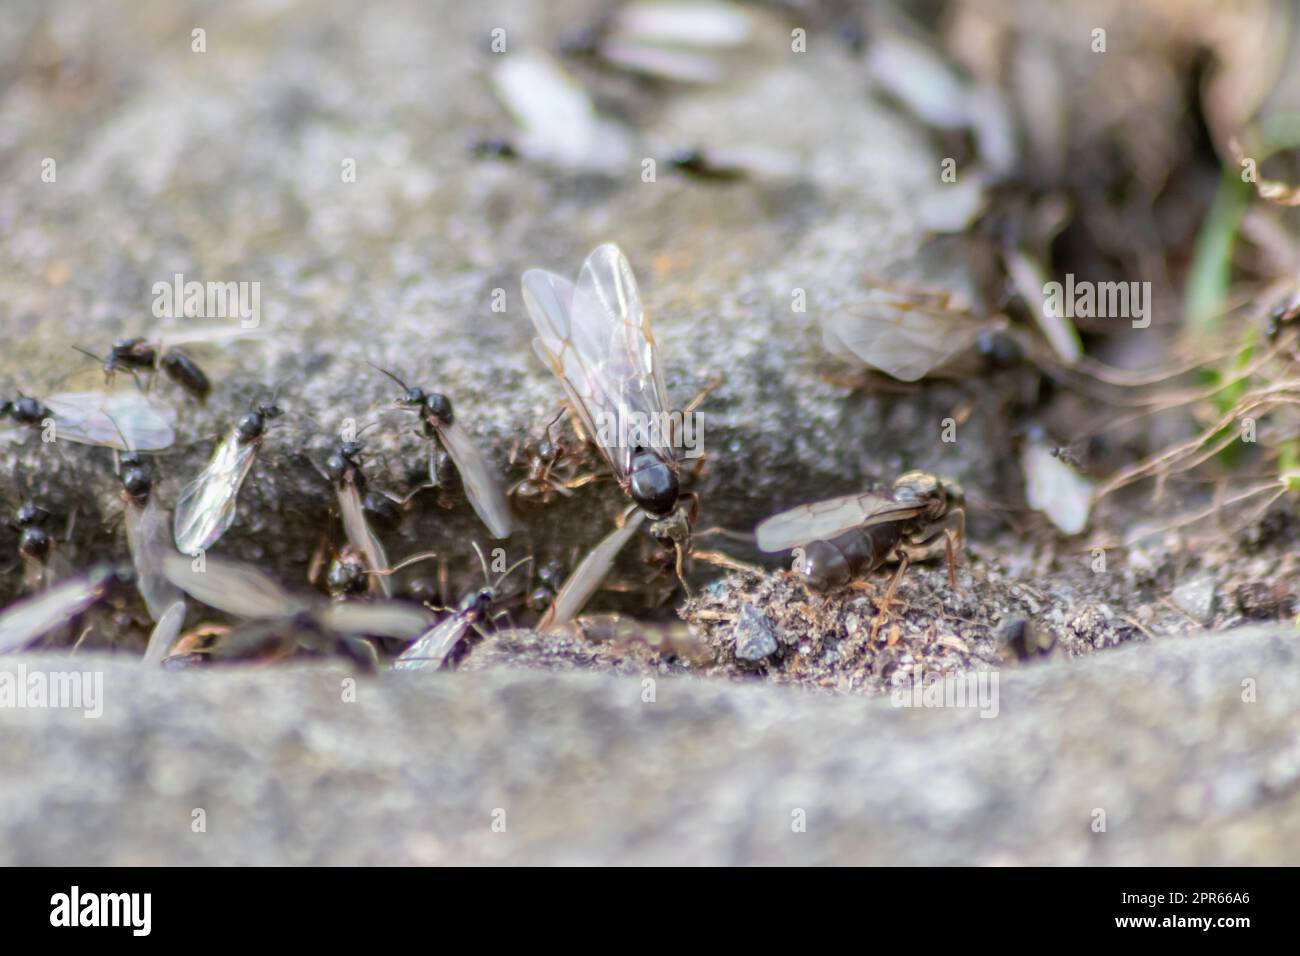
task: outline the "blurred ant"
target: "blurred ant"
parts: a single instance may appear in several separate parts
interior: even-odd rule
[[[529,457],[526,476],[513,484],[507,491],[508,496],[540,501],[543,504],[549,504],[557,494],[570,497],[574,489],[596,480],[599,476],[594,474],[574,478],[571,473],[574,460],[562,435],[553,431],[566,411],[562,408],[546,427],[544,436],[536,445]],[[509,456],[509,464],[513,466],[519,459],[520,447],[517,441]],[[564,465],[570,466],[563,470],[569,473],[561,478],[560,471]]]

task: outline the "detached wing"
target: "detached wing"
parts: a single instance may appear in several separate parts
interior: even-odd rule
[[[601,448],[621,483],[628,475],[633,448],[620,445],[621,424],[651,423],[655,416],[667,416],[668,406],[663,370],[630,264],[616,244],[600,245],[586,260],[576,286],[559,276],[540,270],[531,270],[523,277],[524,299],[538,334],[534,345],[562,382],[592,441]],[[669,462],[676,460],[672,448],[661,443],[657,448]]]
[[[174,443],[174,410],[136,391],[116,392],[87,392],[55,394],[42,400],[55,416],[55,436],[83,443],[110,447],[120,450],[156,451],[166,449]]]
[[[1001,319],[982,319],[962,310],[942,307],[929,296],[916,296],[885,289],[873,289],[865,299],[848,305],[825,321],[823,328],[824,341],[828,350],[850,353],[866,364],[902,381],[915,381],[952,361],[973,347],[982,335],[1004,327]]]
[[[492,79],[498,96],[521,129],[520,145],[529,157],[571,169],[615,173],[624,168],[630,154],[628,137],[620,127],[599,115],[586,91],[547,55],[522,51],[503,58]]]
[[[924,512],[924,506],[915,504],[900,504],[889,497],[868,493],[830,499],[797,507],[764,520],[756,528],[756,538],[759,549],[766,552],[784,551],[817,540],[826,540],[851,529],[914,517]]]

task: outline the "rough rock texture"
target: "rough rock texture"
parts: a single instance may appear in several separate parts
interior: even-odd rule
[[[851,387],[824,362],[818,320],[861,296],[866,274],[969,287],[982,263],[960,240],[927,237],[919,211],[943,204],[938,161],[961,142],[929,130],[866,84],[865,65],[809,8],[810,53],[792,54],[783,13],[751,4],[759,32],[727,83],[695,90],[643,83],[576,63],[571,70],[634,142],[628,168],[609,177],[471,156],[471,139],[513,131],[488,82],[501,57],[546,47],[603,4],[381,1],[55,3],[10,4],[0,34],[0,398],[99,386],[100,371],[70,345],[101,352],[118,336],[156,333],[153,284],[173,279],[260,283],[263,341],[193,351],[217,384],[205,407],[158,383],[180,412],[179,443],[156,461],[167,505],[250,401],[276,393],[289,414],[274,424],[219,553],[260,562],[288,585],[303,585],[311,556],[338,535],[319,465],[347,421],[366,426],[371,485],[404,491],[423,480],[427,444],[389,403],[397,391],[367,361],[450,395],[465,426],[507,481],[518,478],[562,391],[533,355],[517,279],[531,265],[571,274],[597,242],[618,241],[634,263],[678,405],[707,386],[699,527],[744,532],[776,508],[862,488],[916,466],[959,479],[970,493],[970,543],[953,592],[941,566],[909,570],[889,619],[873,632],[884,572],[860,589],[813,602],[785,577],[699,569],[684,623],[668,621],[680,597],[647,576],[644,540],[629,548],[602,601],[632,615],[553,635],[504,630],[461,652],[456,673],[364,677],[345,704],[342,665],[163,673],[132,665],[146,630],[126,615],[99,616],[80,658],[104,670],[109,709],[99,721],[52,711],[0,710],[0,862],[898,862],[1299,863],[1294,632],[1222,629],[1292,615],[1300,585],[1291,518],[1205,548],[1170,533],[1143,547],[1111,546],[1102,572],[1087,540],[1063,541],[1022,510],[1013,432],[1025,407],[1039,412],[1038,374],[1023,367],[925,386]],[[1013,13],[1018,36],[1036,27],[1058,42],[1026,48],[1041,68],[1069,59],[1062,90],[1042,87],[1027,66],[1031,152],[1063,139],[1041,185],[1103,184],[1113,119],[1133,129],[1134,160],[1175,150],[1185,76],[1147,53],[1169,30],[1111,29],[1127,56],[1098,70],[1074,19]],[[54,510],[58,547],[74,566],[124,552],[119,493],[103,449],[31,443],[0,447],[0,498],[7,512],[29,495]],[[544,507],[523,505],[505,557],[570,566],[609,529],[623,497],[605,480]],[[466,505],[415,497],[399,532],[384,533],[391,557],[437,549],[442,567],[416,566],[401,583],[446,572],[445,601],[480,579],[470,542],[487,536]],[[999,676],[999,715],[892,708],[885,693],[917,672]],[[678,147],[759,147],[782,158],[796,174],[731,184],[678,176],[661,160]],[[1025,619],[1055,644],[1055,660],[1010,666],[1004,630]],[[756,562],[736,534],[700,535],[696,546]],[[1124,116],[1082,123],[1070,99],[1115,104]],[[0,603],[20,589],[18,562],[1,557]],[[0,661],[0,668],[64,667],[67,659],[35,656]],[[1232,32],[1179,9],[1169,22]],[[14,555],[16,530],[1,521],[0,556]],[[121,653],[111,661],[83,654],[113,640]],[[507,53],[487,51],[492,29],[506,30]],[[660,159],[656,181],[642,181],[644,157]],[[1097,534],[1126,530],[1122,508]],[[206,833],[191,832],[193,809],[206,810]],[[947,418],[959,424],[955,443],[939,440]],[[736,655],[739,608],[751,614]]]
[[[355,702],[343,703],[347,673],[335,667],[164,674],[117,660],[28,657],[27,668],[93,667],[104,671],[105,714],[96,720],[61,711],[0,710],[0,863],[593,863],[925,863],[1296,864],[1300,845],[1300,656],[1292,633],[1247,628],[1214,637],[1178,639],[1001,673],[993,719],[974,709],[902,709],[885,697],[846,698],[780,688],[658,677],[649,703],[645,678],[490,668],[476,673],[397,674],[357,680]],[[190,829],[194,808],[206,811],[206,833]],[[1254,702],[1243,701],[1246,680],[1254,682]]]

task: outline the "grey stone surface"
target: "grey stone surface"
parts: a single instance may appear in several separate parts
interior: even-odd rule
[[[260,560],[300,581],[325,524],[330,494],[315,469],[345,419],[386,422],[368,433],[373,483],[404,489],[423,470],[424,444],[404,416],[379,410],[396,391],[366,360],[449,394],[467,427],[503,472],[514,441],[542,428],[563,394],[535,357],[517,281],[531,265],[572,274],[598,242],[616,240],[630,256],[654,321],[673,400],[683,405],[716,376],[723,382],[706,403],[702,524],[746,529],[774,507],[858,488],[910,466],[940,468],[977,487],[994,479],[1006,438],[997,402],[976,402],[958,447],[938,442],[938,422],[982,384],[905,395],[853,393],[822,378],[818,316],[861,294],[863,275],[911,268],[927,238],[913,210],[941,186],[932,141],[906,115],[866,94],[860,65],[827,34],[812,57],[790,54],[788,30],[773,12],[751,11],[761,28],[734,82],[697,91],[647,89],[606,71],[576,72],[611,116],[632,128],[638,146],[625,174],[602,179],[525,162],[475,161],[467,147],[474,137],[513,129],[490,87],[490,30],[505,28],[510,51],[546,49],[595,10],[590,3],[333,2],[210,6],[200,3],[28,4],[0,21],[0,48],[13,51],[0,93],[0,275],[0,331],[9,347],[0,365],[0,385],[38,395],[101,381],[97,368],[69,345],[103,351],[115,337],[154,328],[152,285],[182,272],[188,281],[260,281],[264,343],[201,351],[217,384],[204,409],[163,388],[182,408],[179,444],[160,464],[168,504],[251,400],[277,389],[289,416],[275,427],[244,493],[239,521],[218,547],[223,553]],[[68,551],[78,565],[123,545],[108,527],[118,507],[105,453],[31,445],[0,451],[0,471],[82,520]],[[571,561],[609,530],[622,496],[605,481],[554,507],[530,510],[510,552]],[[760,146],[789,158],[800,172],[792,181],[703,184],[661,168],[656,183],[642,183],[640,159],[683,145]],[[466,585],[477,569],[467,539],[487,535],[466,507],[442,510],[419,499],[390,555],[437,548],[453,556],[452,579]],[[207,53],[191,52],[192,29],[206,29]],[[808,312],[791,311],[793,289],[807,291]],[[44,158],[56,160],[57,182],[41,182]],[[492,312],[493,289],[505,289],[507,311]],[[356,182],[342,182],[341,163],[356,160]]]
[[[97,721],[62,711],[0,710],[0,863],[885,863],[1294,864],[1300,862],[1300,659],[1293,631],[1253,629],[1146,645],[999,673],[996,718],[980,718],[978,710],[895,708],[888,697],[841,697],[777,687],[659,677],[649,703],[644,678],[502,669],[440,674],[385,674],[357,682],[355,703],[342,702],[346,672],[335,667],[165,673],[118,660],[73,659],[104,672],[105,710]],[[10,657],[3,667],[67,668],[66,657]],[[206,833],[191,832],[193,809],[206,811]],[[804,811],[807,832],[792,832],[796,811]],[[492,831],[496,810],[504,810],[505,832]],[[1246,680],[1254,681],[1254,702],[1242,699]],[[1093,832],[1098,810],[1105,813],[1105,832]]]

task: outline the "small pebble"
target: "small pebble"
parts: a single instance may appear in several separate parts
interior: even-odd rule
[[[765,615],[753,604],[747,603],[742,605],[735,626],[735,655],[738,659],[748,661],[761,661],[777,651],[777,643],[775,634]]]

